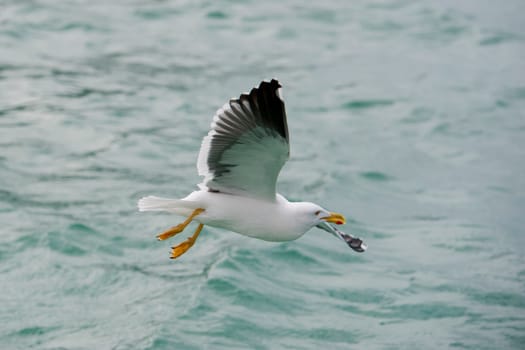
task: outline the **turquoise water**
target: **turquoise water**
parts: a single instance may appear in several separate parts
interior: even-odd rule
[[[0,349],[524,349],[525,338],[525,29],[523,1],[328,1],[307,5],[301,1],[74,1],[1,1],[0,9]],[[136,199],[149,194],[182,198],[199,182],[195,166],[198,149],[216,109],[229,99],[271,77],[280,78],[288,112],[292,157],[280,176],[279,191],[291,199],[314,201],[351,219],[343,230],[362,237],[370,249],[359,255],[325,232],[313,230],[297,241],[279,244],[256,240],[207,226],[194,247],[179,260],[168,260],[170,246],[186,237],[158,243],[154,234],[181,221],[170,215],[136,212]]]

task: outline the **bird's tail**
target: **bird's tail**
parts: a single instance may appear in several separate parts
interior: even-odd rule
[[[139,211],[166,211],[184,215],[189,209],[190,212],[198,207],[198,203],[197,202],[185,200],[164,198],[153,196],[142,197],[138,202],[138,207]]]

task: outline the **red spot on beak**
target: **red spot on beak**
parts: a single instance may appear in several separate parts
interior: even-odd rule
[[[341,221],[337,221],[336,224],[341,225],[344,223]]]

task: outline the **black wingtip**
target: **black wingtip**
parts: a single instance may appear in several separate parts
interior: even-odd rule
[[[265,85],[269,85],[270,88],[275,89],[281,88],[282,86],[278,80],[274,78],[273,77],[270,81],[264,80],[260,82],[258,89],[262,89],[265,88]]]
[[[230,106],[239,105],[239,109],[243,108],[242,104],[245,102],[249,104],[254,117],[258,119],[262,125],[264,125],[269,129],[273,129],[279,134],[288,142],[289,136],[284,102],[281,94],[279,90],[282,86],[277,79],[271,79],[269,82],[265,80],[261,81],[258,87],[252,88],[250,92],[241,94],[238,99],[231,99],[229,102]]]

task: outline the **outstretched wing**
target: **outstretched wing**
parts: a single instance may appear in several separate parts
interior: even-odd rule
[[[284,103],[279,92],[281,86],[277,80],[262,81],[258,88],[253,88],[249,94],[243,94],[237,99],[232,99],[215,113],[209,134],[203,139],[197,163],[198,174],[205,177],[200,187],[212,191],[249,196],[269,200],[275,200],[277,178],[281,169],[289,157],[289,138]]]

